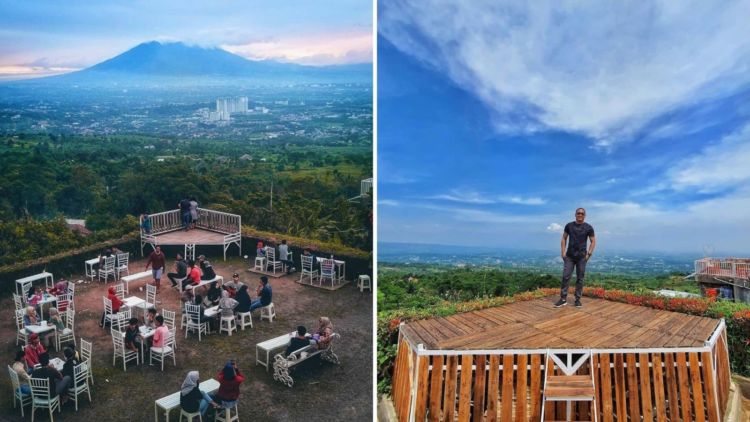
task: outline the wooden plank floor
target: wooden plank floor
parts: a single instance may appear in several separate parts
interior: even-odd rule
[[[193,229],[188,231],[179,230],[156,235],[157,240],[157,244],[164,245],[182,245],[186,244],[207,245],[223,245],[224,234],[202,229]]]
[[[552,307],[557,298],[549,297],[444,317],[414,321],[407,324],[401,329],[414,345],[422,343],[426,349],[447,350],[572,348],[620,348],[697,347],[703,346],[719,323],[718,320],[592,298],[585,298],[583,308],[577,309],[572,304],[558,309]]]

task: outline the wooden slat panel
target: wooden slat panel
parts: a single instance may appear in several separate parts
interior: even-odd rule
[[[440,421],[443,380],[443,374],[444,356],[440,355],[436,356],[432,356],[432,367],[430,379],[429,408],[429,422],[436,422]]]
[[[455,413],[456,399],[457,367],[458,357],[454,355],[447,357],[446,368],[443,406],[443,421],[448,422],[453,422]]]
[[[624,356],[621,354],[614,354],[615,362],[614,368],[615,382],[615,402],[617,414],[617,422],[626,421],[627,417],[626,402],[626,380],[624,364]]]
[[[515,404],[516,414],[515,421],[527,421],[527,391],[528,387],[527,382],[527,374],[528,372],[527,367],[528,355],[518,355],[517,358],[516,386],[515,387],[516,399]]]
[[[473,357],[472,355],[461,355],[461,373],[460,377],[459,406],[458,417],[459,421],[465,421],[469,419],[470,415],[471,389]]]
[[[541,403],[542,391],[541,376],[542,356],[538,354],[531,355],[530,376],[530,389],[529,393],[530,397],[530,421],[539,421],[541,417]]]
[[[514,357],[513,355],[504,355],[503,358],[502,405],[502,412],[501,421],[508,421],[512,420],[513,404],[514,400],[513,399]]]
[[[427,404],[427,399],[429,383],[428,379],[429,371],[429,356],[420,356],[418,359],[418,375],[417,394],[415,406],[415,421],[424,421],[426,416]]]
[[[485,370],[486,362],[486,356],[482,355],[476,355],[475,358],[476,367],[473,392],[474,401],[473,420],[478,422],[483,420],[485,397],[486,374]]]
[[[629,406],[629,412],[631,420],[639,421],[641,419],[640,414],[639,388],[635,354],[629,353],[626,354],[627,372],[627,386]]]
[[[662,364],[662,358],[660,353],[651,354],[653,381],[653,386],[656,418],[660,422],[667,420],[667,412],[665,404],[664,379]]]
[[[500,355],[491,355],[489,362],[488,388],[487,397],[487,416],[486,420],[489,422],[493,422],[497,421],[499,392],[500,374],[499,368],[500,364]],[[503,406],[505,402],[505,398],[503,395]],[[512,355],[508,355],[512,360]],[[504,367],[503,375],[506,371]]]
[[[715,385],[713,377],[713,367],[710,352],[702,352],[701,356],[703,383],[703,393],[706,398],[706,404],[708,416],[708,420],[711,422],[720,422],[715,393]]]
[[[407,419],[408,415],[410,394],[410,379],[412,375],[409,371],[409,364],[410,352],[408,342],[403,339],[399,343],[394,376],[394,403],[399,420],[403,421]]]
[[[690,394],[690,381],[685,353],[677,353],[677,364],[678,382],[680,397],[680,408],[683,421],[692,421],[693,419]]]
[[[565,419],[567,414],[567,405],[563,402],[554,402],[555,406],[555,414],[556,420],[561,419]],[[561,376],[565,373],[558,367],[555,371],[555,375]],[[573,409],[575,409],[575,404],[573,404]],[[551,404],[549,401],[547,405]],[[549,377],[548,380],[549,382]]]
[[[641,411],[644,422],[649,422],[654,420],[651,393],[651,378],[649,364],[649,355],[645,353],[639,354],[640,374]]]
[[[591,359],[592,365],[593,377],[593,381],[595,389],[595,402],[597,407],[590,409],[590,411],[596,413],[596,420],[601,420],[601,390],[600,373],[601,371],[599,366],[600,364],[600,360],[599,355],[592,355]]]
[[[689,357],[689,368],[693,402],[695,411],[694,418],[695,422],[705,422],[705,406],[702,393],[701,378],[698,354],[696,353],[688,353]]]
[[[678,388],[678,383],[676,373],[674,353],[665,353],[665,366],[664,371],[667,390],[667,399],[669,415],[669,420],[672,422],[680,421]]]
[[[600,390],[601,390],[599,407],[601,410],[600,414],[603,422],[612,422],[613,420],[612,391],[610,361],[610,354],[602,354],[599,359],[600,363]]]
[[[556,420],[555,415],[555,402],[544,402],[544,420]],[[550,359],[545,359],[545,363],[544,378],[545,380],[555,374],[554,362]],[[541,387],[544,388],[544,385]]]

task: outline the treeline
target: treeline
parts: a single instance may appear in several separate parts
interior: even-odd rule
[[[9,256],[0,255],[0,265],[10,260],[33,259],[48,253],[48,243],[60,248],[90,241],[60,228],[65,226],[62,217],[84,218],[97,239],[103,234],[121,235],[137,228],[135,217],[142,213],[151,213],[174,209],[181,197],[195,196],[202,207],[240,214],[244,224],[265,230],[318,240],[335,242],[371,251],[371,201],[346,201],[359,194],[360,179],[371,177],[371,150],[363,147],[308,147],[277,145],[251,145],[209,140],[180,140],[142,136],[94,137],[37,135],[0,138],[0,171],[4,175],[0,188],[0,219],[3,229],[0,240],[28,246]]]

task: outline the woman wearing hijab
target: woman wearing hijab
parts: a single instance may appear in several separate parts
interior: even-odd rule
[[[49,310],[49,323],[55,326],[56,330],[60,332],[64,331],[66,327],[61,318],[58,309],[55,307],[51,307]]]
[[[234,317],[234,310],[238,303],[236,300],[229,297],[229,293],[224,289],[221,293],[222,297],[219,301],[219,309],[222,317]]]
[[[214,400],[221,403],[221,407],[228,409],[235,407],[237,401],[240,393],[240,385],[245,379],[243,375],[241,374],[234,361],[227,362],[223,369],[218,373],[217,378],[220,384],[219,390],[214,398]]]
[[[181,386],[180,399],[180,407],[186,412],[191,413],[200,412],[203,416],[210,403],[214,408],[218,408],[219,406],[207,393],[200,390],[199,387],[199,371],[190,371],[187,375]]]
[[[123,303],[121,299],[116,296],[116,290],[114,286],[110,286],[108,289],[108,294],[107,298],[111,301],[112,305],[112,313],[118,313]],[[100,327],[104,327],[106,311],[102,313],[101,323],[100,321]]]
[[[328,317],[321,316],[319,319],[319,326],[313,337],[317,342],[319,349],[324,349],[328,347],[330,343],[333,332],[333,327],[331,322]]]
[[[249,312],[252,301],[249,294],[247,285],[242,285],[236,295],[235,299],[238,303],[235,309],[236,313],[244,313]]]

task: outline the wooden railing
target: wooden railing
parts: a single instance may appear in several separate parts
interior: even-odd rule
[[[695,261],[695,275],[704,275],[718,277],[747,279],[750,275],[750,259],[744,258],[728,258],[724,259],[710,258],[705,258]]]

